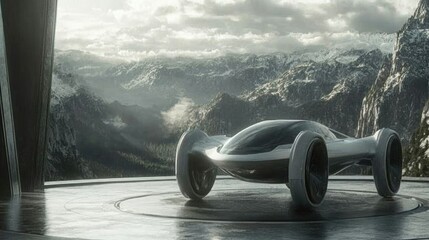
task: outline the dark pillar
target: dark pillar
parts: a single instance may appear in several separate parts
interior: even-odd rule
[[[20,182],[18,164],[16,153],[15,136],[13,119],[12,114],[12,108],[10,98],[9,80],[8,79],[5,48],[4,41],[4,36],[2,16],[0,10],[0,197],[9,197],[20,194]]]
[[[4,29],[11,95],[16,136],[22,191],[29,191],[42,190],[44,183],[44,167],[46,143],[47,115],[48,115],[51,83],[56,10],[57,0],[1,0],[4,24]]]

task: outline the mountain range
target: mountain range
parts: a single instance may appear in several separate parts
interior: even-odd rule
[[[266,55],[244,54],[233,54],[212,58],[150,58],[135,62],[123,62],[78,51],[56,51],[50,115],[47,178],[52,179],[160,175],[173,174],[175,145],[181,133],[188,128],[200,128],[210,134],[221,134],[232,135],[250,124],[267,119],[308,119],[317,121],[349,135],[358,137],[370,135],[380,128],[387,127],[395,129],[403,139],[405,156],[404,173],[413,176],[427,176],[429,172],[428,84],[429,74],[429,0],[421,0],[415,12],[398,32],[394,49],[391,53],[376,49],[344,49],[334,48],[315,51],[303,51],[291,53],[275,53]]]

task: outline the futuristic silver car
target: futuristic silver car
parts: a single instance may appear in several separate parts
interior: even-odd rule
[[[215,181],[218,168],[238,179],[251,182],[274,183],[284,183],[290,190],[294,203],[301,207],[316,207],[321,204],[327,191],[328,179],[328,174],[334,174],[354,164],[372,166],[374,179],[378,195],[385,197],[391,197],[397,193],[400,187],[402,172],[402,150],[400,138],[395,131],[385,128],[378,131],[373,136],[357,139],[345,135],[316,122],[303,120],[273,120],[257,123],[243,130],[230,138],[223,136],[210,136],[199,130],[189,130],[184,133],[179,140],[176,153],[175,172],[180,190],[185,197],[195,200],[200,200],[210,192]]]

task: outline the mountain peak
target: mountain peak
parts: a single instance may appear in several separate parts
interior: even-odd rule
[[[416,10],[415,9],[414,15],[410,18],[408,22],[408,26],[412,28],[423,29],[429,29],[429,0],[420,0]]]
[[[429,0],[420,0],[420,1],[416,10],[414,14],[414,17],[417,18],[426,18],[428,14],[429,10]]]

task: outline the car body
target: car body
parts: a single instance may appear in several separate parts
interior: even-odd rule
[[[354,138],[336,131],[314,121],[302,120],[270,120],[255,124],[241,131],[232,137],[220,136],[210,136],[199,130],[190,130],[184,133],[179,141],[176,156],[176,174],[180,189],[185,196],[195,200],[201,199],[208,194],[214,183],[217,167],[235,178],[250,182],[273,183],[285,183],[290,189],[294,202],[305,207],[315,207],[321,205],[327,189],[328,175],[337,173],[342,170],[355,164],[359,165],[372,166],[377,189],[381,196],[391,197],[398,191],[401,179],[402,163],[402,151],[400,139],[397,133],[389,129],[378,130],[374,135],[363,138]]]

